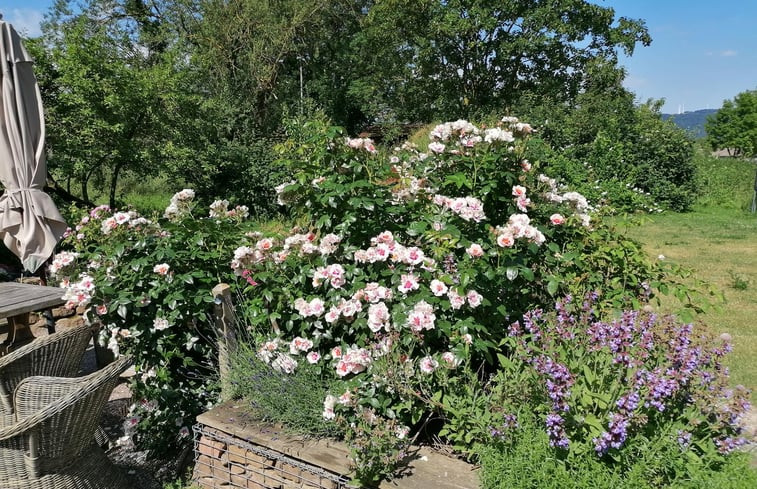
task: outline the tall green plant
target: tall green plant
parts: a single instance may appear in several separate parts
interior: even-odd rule
[[[117,354],[131,354],[137,373],[132,382],[133,405],[126,426],[126,437],[121,441],[159,452],[171,450],[188,441],[193,418],[216,401],[216,379],[218,371],[212,313],[214,302],[212,288],[220,282],[234,282],[225,258],[236,247],[247,228],[243,221],[247,212],[245,208],[229,208],[227,202],[214,202],[209,216],[192,216],[194,192],[185,190],[174,196],[163,220],[148,220],[132,211],[113,212],[105,205],[83,214],[75,229],[63,242],[63,246],[73,250],[56,258],[51,271],[65,288],[69,307],[86,307],[88,321],[100,325],[100,343]]]

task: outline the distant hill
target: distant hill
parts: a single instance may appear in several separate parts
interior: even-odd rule
[[[717,109],[703,109],[695,111],[685,112],[681,114],[661,114],[664,120],[671,119],[676,125],[690,133],[695,139],[704,138],[706,135],[704,127],[707,117],[717,112]]]

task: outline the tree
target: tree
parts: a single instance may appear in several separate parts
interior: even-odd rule
[[[725,100],[720,110],[708,118],[705,127],[708,142],[714,150],[723,149],[734,150],[736,155],[750,157],[757,154],[757,90],[752,90],[739,93],[733,100]]]
[[[170,148],[165,138],[164,115],[170,112],[174,71],[170,64],[156,61],[162,53],[155,53],[139,41],[139,24],[132,21],[127,12],[106,1],[89,0],[78,14],[72,14],[65,1],[58,2],[44,27],[45,43],[35,45],[46,111],[51,173],[67,180],[77,182],[82,200],[90,201],[90,183],[94,180],[107,196],[111,206],[117,205],[118,180],[126,171],[157,175],[162,169]]]
[[[648,45],[651,41],[643,22],[625,18],[615,19],[614,10],[581,0],[420,0],[411,2],[402,0],[386,0],[372,3],[354,43],[359,76],[351,84],[352,98],[372,102],[372,116],[376,118],[389,117],[404,121],[427,121],[503,110],[525,93],[548,95],[560,100],[572,101],[582,88],[588,66],[599,58],[615,63],[619,48],[631,55],[637,42]]]
[[[693,144],[684,131],[669,121],[662,120],[660,112],[663,101],[651,101],[637,106],[634,101],[634,94],[623,87],[624,71],[611,63],[599,60],[588,65],[583,90],[576,96],[574,104],[562,103],[550,98],[527,97],[520,102],[515,113],[521,115],[539,128],[537,140],[543,139],[559,151],[546,150],[533,158],[546,163],[545,171],[566,180],[594,202],[605,201],[617,209],[634,211],[645,204],[645,197],[641,197],[640,191],[657,206],[682,211],[690,207],[695,197],[695,172]]]

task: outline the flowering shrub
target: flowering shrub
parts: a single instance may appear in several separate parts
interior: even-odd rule
[[[101,324],[100,342],[116,353],[128,353],[134,357],[137,373],[132,385],[134,404],[127,422],[125,443],[137,442],[140,446],[161,451],[188,440],[189,428],[195,416],[215,402],[215,338],[210,314],[213,306],[212,288],[218,283],[230,281],[232,276],[224,260],[241,239],[245,228],[243,220],[247,213],[244,207],[229,208],[228,202],[214,202],[207,217],[194,218],[194,193],[188,188],[173,196],[162,220],[148,220],[132,211],[113,211],[103,205],[83,215],[62,244],[76,251],[59,253],[54,260],[50,271],[66,289],[67,307],[86,307],[86,317],[93,323]]]
[[[677,477],[705,468],[713,468],[724,462],[724,456],[743,444],[741,419],[750,407],[747,390],[741,386],[728,387],[728,369],[721,363],[730,348],[728,336],[712,337],[705,328],[679,322],[673,317],[660,317],[648,311],[630,310],[608,320],[602,319],[593,308],[596,297],[591,295],[577,305],[569,298],[558,301],[551,312],[535,309],[510,325],[508,337],[502,340],[501,367],[489,396],[490,410],[498,413],[499,420],[490,426],[490,437],[483,436],[479,441],[512,445],[520,434],[518,426],[540,424],[557,456],[571,462],[570,454],[583,457],[589,453],[626,471],[641,458],[650,458],[650,451],[665,450],[666,462],[651,465],[657,473],[647,475],[656,484],[667,485]]]
[[[552,446],[568,449],[573,438],[580,442],[590,440],[597,454],[605,455],[621,449],[632,434],[659,431],[659,425],[675,420],[672,426],[666,426],[668,436],[675,436],[683,449],[691,449],[699,456],[711,448],[725,454],[744,443],[738,422],[749,407],[746,388],[729,388],[728,372],[721,362],[730,348],[727,336],[715,338],[691,324],[681,324],[671,317],[660,317],[644,311],[627,311],[612,321],[600,321],[593,309],[593,297],[577,307],[569,299],[558,301],[554,314],[545,314],[540,310],[531,311],[510,326],[509,337],[503,342],[513,354],[510,360],[532,374],[533,396],[546,404],[545,422]]]
[[[370,481],[390,473],[403,454],[403,446],[431,418],[444,411],[444,387],[455,384],[458,375],[483,361],[494,370],[499,340],[507,335],[507,326],[532,308],[551,303],[557,294],[602,289],[602,308],[642,303],[651,287],[666,280],[664,271],[646,259],[637,244],[622,238],[592,217],[593,208],[582,195],[564,188],[523,157],[531,127],[513,118],[505,118],[495,127],[481,129],[466,121],[440,124],[431,132],[427,149],[406,144],[385,156],[369,140],[344,138],[339,130],[313,123],[283,150],[285,155],[307,155],[307,159],[288,159],[294,179],[277,187],[279,201],[312,226],[283,235],[255,235],[229,257],[235,274],[247,281],[247,319],[254,332],[259,358],[278,372],[296,372],[301,364],[316,365],[327,379],[341,379],[343,387],[324,398],[323,416],[343,425],[351,438],[360,478]],[[385,448],[373,454],[370,441],[384,440],[389,432],[395,438],[378,444]]]

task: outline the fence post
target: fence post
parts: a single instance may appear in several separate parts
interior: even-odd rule
[[[218,358],[222,400],[229,400],[231,396],[231,388],[229,376],[230,364],[230,356],[237,347],[237,343],[234,314],[231,298],[230,288],[228,284],[222,283],[217,285],[212,289],[215,305],[215,324],[218,341]]]

